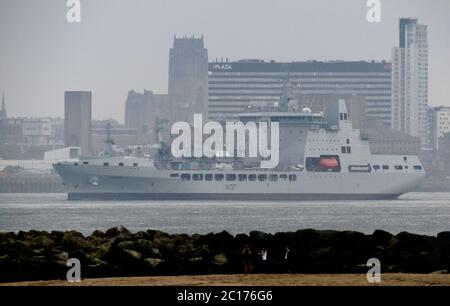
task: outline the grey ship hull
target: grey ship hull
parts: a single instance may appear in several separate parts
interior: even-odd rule
[[[174,171],[128,167],[102,166],[75,166],[67,164],[54,167],[64,180],[70,200],[154,200],[237,201],[247,201],[251,200],[266,201],[338,200],[394,199],[405,193],[412,191],[421,183],[425,175],[423,171],[418,172],[410,171],[399,173],[390,172],[354,173],[312,173],[308,172],[240,171]],[[182,181],[181,174],[200,174],[239,174],[273,175],[296,175],[296,181],[249,181],[241,182],[237,180],[231,182],[226,180],[220,181]],[[177,178],[171,177],[174,173],[179,174]],[[91,184],[94,177],[97,184]]]
[[[150,200],[177,201],[330,201],[359,200],[384,200],[397,199],[401,194],[292,194],[286,193],[282,194],[272,193],[268,194],[260,193],[238,193],[232,194],[226,193],[204,194],[180,193],[68,193],[68,200],[129,200],[133,201]]]

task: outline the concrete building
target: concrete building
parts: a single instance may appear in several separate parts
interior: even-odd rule
[[[86,155],[91,154],[91,131],[92,109],[92,93],[88,91],[69,91],[65,93],[65,125],[64,129],[65,133],[65,147],[81,147],[81,154]]]
[[[427,136],[427,116],[428,94],[428,43],[427,26],[418,23],[418,19],[400,19],[400,39],[399,46],[392,49],[392,127],[395,129],[416,137],[420,137],[422,149],[431,149],[430,139]]]
[[[411,136],[400,131],[395,130],[391,129],[385,128],[381,126],[376,127],[372,125],[372,126],[366,129],[366,135],[369,139],[370,147],[373,154],[381,154],[404,155],[417,155],[420,151],[420,138]]]
[[[171,122],[184,121],[192,123],[194,113],[203,114],[203,118],[207,118],[208,110],[208,53],[206,48],[204,47],[203,36],[200,38],[190,37],[174,38],[173,48],[170,49],[169,58],[169,80],[168,91],[171,107]]]
[[[49,118],[33,118],[29,119],[24,119],[22,126],[23,144],[29,146],[43,146],[50,145],[51,133],[51,124]]]
[[[3,91],[2,96],[2,107],[0,111],[0,119],[6,119],[7,117],[7,115],[5,103],[5,96]]]
[[[143,134],[148,135],[147,143],[153,143],[158,142],[158,123],[162,121],[168,122],[170,117],[170,104],[168,95],[154,94],[152,91],[144,90],[144,93],[137,93],[132,89],[128,94],[126,102],[125,113],[125,127],[137,131],[138,134]]]
[[[342,95],[359,96],[364,98],[366,115],[368,119],[383,122],[386,126],[390,126],[391,120],[391,65],[387,62],[364,62],[339,61],[321,62],[315,61],[282,63],[273,61],[267,62],[260,60],[241,60],[233,62],[220,60],[209,64],[209,116],[215,120],[228,119],[245,110],[251,103],[278,103],[287,86],[292,96],[315,96],[335,94]]]
[[[428,126],[429,130],[427,134],[430,139],[431,148],[436,151],[438,151],[441,140],[443,139],[445,134],[450,133],[450,107],[428,107]]]

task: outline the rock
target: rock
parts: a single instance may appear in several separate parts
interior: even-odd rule
[[[249,235],[249,236],[251,243],[259,244],[263,243],[266,238],[266,233],[259,231],[251,231]]]
[[[122,249],[128,249],[133,250],[134,248],[134,242],[132,241],[122,241],[118,243],[117,244],[117,248]]]
[[[142,261],[150,267],[152,268],[156,268],[160,266],[164,263],[164,260],[156,258],[146,258]]]
[[[225,265],[229,263],[227,256],[225,254],[221,253],[222,254],[215,255],[212,259],[212,263],[216,265],[221,266]]]
[[[57,252],[52,256],[52,260],[54,261],[67,263],[66,262],[68,261],[69,255],[67,252]]]
[[[133,247],[135,250],[141,253],[143,257],[148,258],[162,258],[162,255],[158,248],[156,248],[154,243],[148,240],[140,239],[139,239],[134,242]]]
[[[95,230],[91,235],[91,237],[104,238],[106,237],[106,234],[103,232],[99,230]]]
[[[111,237],[115,237],[119,235],[119,234],[123,234],[127,236],[132,234],[131,233],[128,229],[121,225],[119,225],[119,226],[111,228],[106,231],[106,236]]]
[[[38,248],[42,248],[43,249],[48,250],[54,247],[55,243],[55,241],[45,236],[41,236],[34,238],[33,241],[36,245]]]
[[[16,237],[15,233],[13,232],[0,232],[0,243],[7,241],[9,239],[15,239]]]
[[[150,237],[150,236],[147,232],[141,231],[140,231],[133,235],[134,240],[135,239],[138,239],[151,240]]]
[[[443,275],[448,274],[448,270],[439,270],[441,271],[436,271],[429,274],[433,275]]]
[[[87,251],[95,249],[95,245],[90,241],[84,237],[81,233],[74,231],[70,231],[65,233],[62,239],[61,244],[65,250],[70,251],[76,250],[79,249]]]
[[[197,248],[193,250],[192,255],[194,257],[208,257],[210,254],[210,250],[208,245],[202,245]]]
[[[126,254],[127,259],[134,261],[138,261],[141,260],[142,256],[139,252],[133,250],[125,249],[124,248],[123,253]]]
[[[385,231],[379,230],[375,230],[371,237],[375,245],[380,246],[384,248],[387,247],[391,247],[398,242],[398,241],[394,235]]]

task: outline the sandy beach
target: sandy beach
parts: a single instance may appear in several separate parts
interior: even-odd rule
[[[369,284],[366,279],[366,275],[356,274],[334,275],[325,274],[319,275],[291,274],[272,274],[268,275],[260,274],[255,274],[251,275],[215,275],[193,276],[139,277],[104,278],[96,279],[84,279],[79,283],[70,283],[66,281],[59,280],[47,281],[36,281],[0,284],[0,286],[374,286],[450,286],[450,275],[446,274],[428,274],[424,275],[414,274],[382,274],[382,283],[376,284]]]

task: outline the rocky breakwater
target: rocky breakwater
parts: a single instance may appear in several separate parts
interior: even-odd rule
[[[321,231],[308,229],[291,232],[271,234],[255,231],[248,234],[239,234],[234,236],[225,231],[203,235],[170,234],[154,230],[150,230],[133,233],[120,225],[103,232],[97,231],[86,237],[77,231],[57,232],[34,231],[14,233],[0,233],[0,281],[36,280],[41,279],[65,279],[68,268],[66,264],[69,258],[78,258],[81,263],[82,278],[97,277],[208,274],[227,274],[243,272],[243,261],[242,250],[245,245],[249,245],[252,252],[252,263],[255,272],[276,273],[288,272],[293,273],[367,273],[366,263],[369,258],[380,259],[382,272],[429,273],[440,271],[444,273],[450,269],[450,232],[442,232],[435,237],[417,235],[404,232],[396,235],[381,231],[376,231],[370,235],[354,232]],[[262,263],[258,254],[263,247],[267,249],[267,261]],[[286,246],[289,250],[286,261]]]

